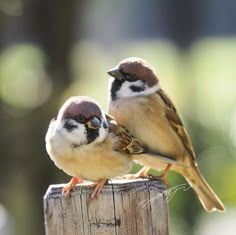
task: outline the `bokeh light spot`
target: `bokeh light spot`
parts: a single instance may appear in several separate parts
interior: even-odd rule
[[[51,83],[46,73],[45,68],[45,56],[41,49],[33,45],[25,44],[21,44],[5,49],[0,58],[0,98],[8,105],[17,108],[27,109],[31,109],[37,107],[46,101],[49,96],[51,89]]]

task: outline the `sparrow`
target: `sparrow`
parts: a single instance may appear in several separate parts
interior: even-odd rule
[[[70,197],[70,191],[74,188],[77,183],[81,183],[85,180],[96,182],[96,186],[90,198],[91,201],[97,196],[108,179],[123,175],[131,171],[133,163],[132,155],[144,152],[144,148],[139,143],[124,127],[120,125],[111,117],[103,112],[101,108],[94,99],[84,96],[76,96],[70,98],[62,105],[56,118],[51,121],[45,138],[46,144],[46,149],[51,159],[59,169],[61,169],[67,174],[73,177],[71,181],[62,189],[66,197]]]
[[[170,170],[180,173],[187,181],[196,193],[205,210],[209,212],[217,210],[222,212],[225,210],[223,204],[205,180],[200,172],[194,150],[189,136],[178,113],[174,104],[164,90],[162,90],[159,79],[153,67],[141,58],[131,57],[122,61],[115,67],[108,71],[110,76],[109,84],[108,107],[108,113],[114,117],[118,123],[125,126],[135,138],[137,138],[141,145],[147,149],[152,155],[148,156],[144,154],[135,156],[134,159],[145,167],[140,172],[145,175],[150,168],[157,170],[164,170],[162,177],[164,180]],[[174,163],[169,163],[171,158]]]

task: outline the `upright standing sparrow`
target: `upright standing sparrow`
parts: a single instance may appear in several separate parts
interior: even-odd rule
[[[93,181],[98,183],[90,198],[92,199],[99,193],[108,179],[128,173],[132,167],[132,154],[138,154],[144,151],[135,138],[131,136],[129,132],[122,126],[117,124],[116,121],[102,111],[99,105],[92,98],[81,96],[72,97],[66,101],[59,111],[57,118],[52,120],[49,126],[46,136],[46,149],[51,159],[54,161],[55,165],[69,175],[73,177],[70,183],[64,187],[64,191],[69,198],[70,191],[76,184],[85,180]]]
[[[201,174],[199,170],[191,141],[187,133],[176,109],[171,100],[161,88],[159,80],[153,68],[145,61],[141,59],[132,57],[122,61],[114,68],[107,72],[111,76],[109,91],[109,109],[108,113],[112,115],[118,122],[126,127],[140,142],[144,146],[157,157],[150,157],[142,155],[137,156],[136,160],[144,166],[158,170],[165,169],[164,174],[164,178],[168,172],[171,169],[183,175],[188,182],[193,188],[206,211],[210,212],[215,210],[224,211],[224,206],[220,200],[207,183]],[[166,156],[166,158],[175,160],[178,164],[163,163],[158,157],[159,155]]]

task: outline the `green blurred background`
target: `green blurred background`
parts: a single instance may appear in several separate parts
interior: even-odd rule
[[[236,137],[236,2],[232,0],[187,0],[151,0],[147,1],[137,0],[99,0],[78,1],[18,0],[0,0],[0,184],[0,235],[39,235],[44,234],[43,206],[42,199],[49,185],[69,181],[71,178],[56,168],[46,153],[44,137],[50,120],[56,115],[59,108],[66,99],[73,95],[84,95],[95,97],[106,111],[106,102],[108,79],[107,71],[125,57],[136,56],[145,59],[155,67],[164,88],[174,101],[182,117],[194,145],[201,170],[203,174],[225,204],[227,212],[208,214],[204,211],[192,189],[184,191],[182,186],[187,187],[183,178],[175,173],[169,175],[168,180],[174,188],[169,195],[170,227],[170,235],[187,235],[236,234],[236,163],[235,159]]]

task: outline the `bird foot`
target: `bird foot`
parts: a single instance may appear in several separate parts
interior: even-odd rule
[[[72,189],[77,185],[75,184],[82,183],[83,183],[83,180],[76,177],[73,177],[69,183],[64,186],[62,191],[66,198],[68,199],[70,197],[70,193]]]
[[[92,201],[94,200],[94,198],[98,196],[101,191],[103,187],[108,181],[107,179],[103,180],[102,180],[97,183],[96,183],[89,185],[84,186],[87,188],[95,187],[95,188],[92,193],[89,199],[88,204]],[[76,185],[77,184],[82,183],[85,181],[76,177],[73,177],[69,183],[64,186],[62,191],[66,198],[69,199],[71,191]]]
[[[147,178],[151,180],[161,180],[166,186],[168,190],[170,187],[169,183],[167,182],[166,178],[172,165],[170,164],[168,164],[161,175],[160,176],[156,176],[149,174],[151,175],[147,175],[146,179]]]
[[[151,180],[158,180],[162,181],[166,186],[168,190],[170,187],[171,187],[169,183],[167,181],[165,177],[163,177],[163,174],[159,175],[160,176],[156,176],[154,175],[150,174],[144,177],[145,178]]]
[[[100,181],[96,184],[94,185],[96,185],[94,190],[93,191],[89,199],[88,204],[90,204],[94,199],[96,197],[99,195],[104,185],[108,183],[108,181],[109,180],[105,179]]]
[[[122,179],[133,179],[146,178],[148,176],[147,173],[149,169],[148,167],[143,167],[140,171],[135,174],[127,174],[123,176],[117,178]]]

